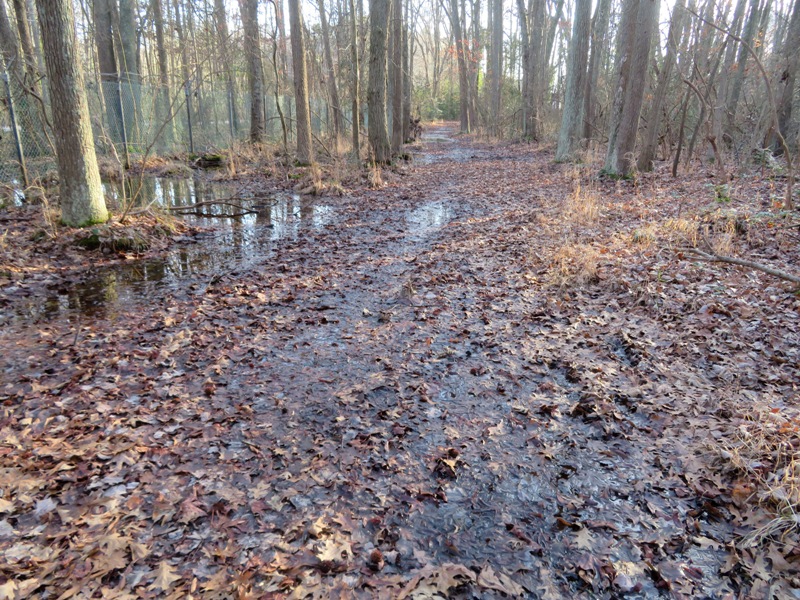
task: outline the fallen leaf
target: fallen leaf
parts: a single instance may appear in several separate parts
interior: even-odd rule
[[[174,568],[170,566],[166,560],[161,562],[155,571],[156,575],[154,582],[147,588],[154,591],[168,591],[176,581],[177,581],[183,578],[176,573]]]

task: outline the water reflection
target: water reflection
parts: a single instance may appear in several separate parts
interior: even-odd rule
[[[120,207],[128,202],[137,207],[156,205],[163,207],[197,207],[197,214],[183,216],[189,223],[215,227],[198,242],[180,246],[160,258],[126,262],[99,268],[82,281],[57,288],[46,298],[27,298],[14,308],[15,314],[10,319],[50,319],[63,312],[79,312],[87,315],[108,316],[120,308],[137,302],[152,301],[159,293],[187,278],[196,277],[203,279],[223,270],[254,268],[256,264],[276,251],[282,239],[296,239],[307,230],[324,228],[334,218],[332,209],[311,199],[290,194],[255,195],[242,192],[233,186],[205,181],[201,176],[190,179],[149,178],[141,181],[129,180],[124,184],[104,184],[104,190],[109,201]],[[229,204],[214,204],[220,200],[229,201]],[[238,215],[228,218],[218,218],[222,215]]]
[[[449,206],[443,201],[433,201],[422,205],[409,212],[406,217],[408,230],[410,235],[416,237],[423,237],[448,224],[452,218],[452,212]]]

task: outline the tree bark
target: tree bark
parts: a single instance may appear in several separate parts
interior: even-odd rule
[[[262,142],[265,135],[264,91],[263,70],[258,19],[258,0],[239,0],[244,32],[245,56],[246,56],[251,106],[250,115],[250,141],[254,143]]]
[[[349,0],[351,35],[351,42],[352,94],[352,136],[353,152],[357,159],[360,155],[360,134],[359,129],[361,120],[360,107],[360,76],[358,28],[357,25],[357,18],[354,0]]]
[[[222,62],[226,70],[225,77],[227,93],[227,102],[229,113],[228,118],[231,119],[230,127],[235,135],[239,132],[239,119],[237,103],[235,101],[235,88],[232,72],[229,33],[227,23],[227,19],[224,0],[214,0],[214,12],[213,14],[215,27],[217,34]]]
[[[105,107],[107,132],[112,142],[117,143],[122,140],[122,115],[120,111],[120,97],[117,83],[119,78],[114,43],[112,21],[112,0],[93,0],[92,6],[95,29],[95,38],[102,91]]]
[[[599,130],[597,108],[597,90],[602,56],[605,51],[609,24],[611,0],[599,0],[592,21],[592,28],[590,54],[586,91],[584,99],[583,130],[583,138],[588,139],[594,138]]]
[[[605,171],[610,174],[620,176],[630,176],[635,164],[634,154],[637,132],[644,95],[653,32],[657,21],[659,2],[655,0],[625,0],[620,28],[619,60],[620,64],[617,79]]]
[[[352,39],[350,42],[350,59],[352,62],[352,72],[353,74],[351,82],[353,86],[352,92],[353,112],[353,153],[357,158],[361,153],[361,148],[359,130],[361,123],[361,97],[360,68],[358,56],[358,18],[356,14],[356,7],[355,0],[349,0],[350,4],[350,36]]]
[[[412,61],[413,56],[409,47],[410,40],[413,40],[413,32],[410,20],[411,2],[407,1],[405,7],[405,12],[402,41],[402,67],[403,71],[402,110],[403,114],[402,118],[403,142],[408,141],[410,136],[411,116],[411,102],[413,66]]]
[[[391,135],[392,152],[398,152],[403,143],[402,97],[403,89],[402,48],[402,0],[391,0],[392,4],[391,31],[390,37],[391,41],[391,56],[389,64],[389,68],[392,85],[391,86],[392,126]]]
[[[78,60],[78,54],[72,5],[72,0],[37,0],[38,15],[51,95],[54,134],[59,141],[57,148],[57,158],[60,183],[60,198],[63,222],[70,226],[82,226],[107,221],[108,214],[102,192],[99,172],[97,164],[83,77]]]
[[[731,87],[729,97],[725,100],[727,103],[727,111],[726,132],[732,137],[736,126],[735,119],[744,79],[747,64],[750,58],[745,44],[751,46],[758,26],[759,16],[760,0],[751,0],[750,10],[748,16],[747,21],[744,27],[742,37],[744,44],[740,44],[737,59],[737,67]]]
[[[567,68],[567,79],[564,103],[564,107],[556,154],[556,161],[562,161],[570,159],[579,146],[582,137],[583,129],[582,113],[584,106],[584,96],[586,92],[587,70],[587,65],[590,37],[590,30],[591,0],[576,0],[575,13],[572,36],[569,47],[569,62]]]
[[[492,0],[491,7],[492,20],[491,27],[491,45],[490,68],[487,74],[490,90],[490,134],[496,137],[500,137],[500,122],[502,75],[503,35],[503,0]]]
[[[458,0],[450,0],[450,11],[451,28],[453,37],[454,45],[456,51],[459,76],[460,129],[462,133],[469,133],[471,130],[471,125],[469,117],[469,88],[466,58],[465,54],[466,50],[462,34],[461,22],[459,14]]]
[[[678,0],[674,6],[668,36],[667,51],[654,98],[649,110],[646,121],[647,125],[645,140],[638,158],[637,164],[638,170],[647,172],[652,170],[657,146],[663,108],[669,86],[676,61],[679,38],[681,34],[685,15],[684,0]]]
[[[303,20],[299,0],[289,0],[289,11],[295,98],[295,108],[297,123],[296,131],[297,137],[297,159],[302,164],[312,164],[314,160],[307,77]]]
[[[27,8],[23,0],[13,0],[13,5],[16,18],[17,32],[21,47],[24,60],[25,82],[26,87],[30,87],[34,92],[38,93],[38,76],[37,61],[28,21]]]
[[[781,133],[788,143],[793,143],[792,126],[792,108],[798,69],[800,65],[800,0],[795,0],[793,5],[791,18],[782,48],[779,54],[778,75],[778,81],[775,92],[777,102],[778,124]],[[771,129],[765,142],[765,147],[770,147],[775,154],[781,154],[784,150],[775,132]]]
[[[370,12],[370,21],[369,76],[367,92],[368,118],[368,137],[375,163],[384,164],[391,162],[391,149],[387,124],[387,107],[386,103],[387,87],[388,53],[389,0],[370,0],[369,4]]]
[[[164,34],[164,27],[163,8],[161,0],[153,0],[152,7],[156,36],[159,85],[156,114],[159,121],[164,125],[161,136],[160,145],[163,150],[170,149],[175,140],[173,118],[170,99],[170,87],[168,62]]]
[[[343,129],[342,124],[343,119],[339,97],[331,48],[329,26],[324,4],[324,0],[318,0],[321,26],[323,36],[324,56],[327,75],[327,84],[331,108],[333,115],[333,128],[334,138],[338,140]]]

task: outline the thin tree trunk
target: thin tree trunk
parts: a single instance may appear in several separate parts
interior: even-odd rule
[[[334,138],[338,141],[343,129],[342,124],[343,118],[340,104],[330,41],[330,37],[328,21],[323,0],[318,0],[321,26],[323,36],[324,56],[327,73],[327,84],[331,107],[333,114],[333,128]]]
[[[265,133],[263,67],[261,54],[260,33],[258,22],[258,0],[240,0],[240,8],[242,16],[244,34],[245,52],[247,61],[248,79],[250,91],[251,108],[250,113],[250,142],[257,143],[263,141]]]
[[[235,89],[231,63],[229,34],[227,24],[227,19],[224,0],[214,0],[214,10],[213,14],[215,27],[217,34],[221,57],[221,62],[226,70],[225,77],[227,94],[228,116],[233,122],[229,124],[235,135],[239,131],[239,120],[237,103],[235,101]]]
[[[643,100],[653,34],[657,20],[659,4],[657,0],[626,0],[621,27],[621,35],[625,36],[620,45],[622,66],[618,77],[615,95],[615,110],[605,169],[608,173],[625,177],[631,173],[635,164],[634,153],[639,121]]]
[[[57,158],[60,183],[60,198],[63,223],[72,226],[81,226],[107,221],[108,214],[102,192],[99,171],[97,164],[83,77],[78,60],[78,53],[72,4],[72,0],[37,0],[38,13],[52,102],[54,132],[59,142],[57,149]]]
[[[299,0],[289,0],[289,10],[295,97],[295,108],[297,123],[296,131],[297,147],[297,159],[302,164],[312,164],[314,160],[311,125],[306,64],[303,20]]]
[[[469,133],[471,130],[471,125],[469,117],[469,87],[466,60],[466,50],[462,34],[461,20],[459,14],[458,0],[450,0],[450,16],[452,33],[457,56],[459,79],[460,128],[462,133]]]
[[[792,130],[792,110],[798,67],[800,67],[800,0],[795,0],[793,5],[791,18],[780,55],[778,69],[778,83],[775,92],[777,102],[778,124],[780,132],[788,143],[792,144],[794,136]],[[783,150],[782,145],[772,128],[765,142],[765,147],[770,147],[775,154],[781,154]]]
[[[503,0],[492,0],[490,12],[492,16],[491,31],[491,45],[490,68],[487,77],[490,89],[490,134],[496,137],[500,137],[500,120],[502,76],[503,34]]]
[[[360,137],[359,130],[361,118],[360,111],[360,79],[359,46],[357,20],[354,0],[349,0],[351,35],[352,87],[352,134],[353,152],[357,159],[360,155]]]
[[[402,101],[403,83],[402,60],[402,0],[392,0],[391,32],[390,37],[392,50],[389,65],[389,70],[392,84],[391,89],[392,124],[391,137],[392,152],[398,152],[403,143]]]
[[[596,138],[596,133],[599,129],[597,122],[598,118],[597,111],[597,91],[602,55],[605,50],[609,24],[611,0],[599,0],[592,22],[591,46],[585,97],[584,96],[583,138],[588,139]]]
[[[676,60],[678,48],[678,39],[683,28],[683,22],[685,15],[684,0],[678,0],[674,6],[668,36],[667,51],[657,87],[646,121],[647,126],[645,139],[637,161],[637,166],[640,171],[652,171],[653,163],[657,146],[663,108]]]
[[[402,98],[402,122],[403,142],[408,141],[410,136],[411,110],[412,77],[413,69],[411,65],[411,61],[412,55],[409,46],[409,40],[413,38],[413,34],[410,19],[411,2],[407,1],[405,7],[405,11],[402,41],[402,65],[403,75]]]
[[[735,119],[744,79],[746,69],[749,58],[748,52],[745,45],[752,45],[758,24],[760,0],[751,0],[750,11],[743,32],[742,39],[746,44],[740,44],[737,59],[737,68],[730,91],[729,97],[725,100],[727,103],[727,111],[726,131],[730,137],[733,137],[734,131],[736,126]]]
[[[569,52],[569,60],[563,113],[556,154],[556,160],[561,161],[569,159],[578,148],[581,140],[583,129],[582,114],[586,90],[587,72],[586,68],[589,49],[590,36],[591,0],[576,0],[573,29]]]
[[[155,28],[158,63],[159,86],[157,104],[157,113],[159,122],[164,124],[161,145],[162,150],[171,149],[175,139],[173,118],[170,97],[170,86],[167,54],[164,35],[164,26],[163,9],[161,0],[153,0],[152,7]]]

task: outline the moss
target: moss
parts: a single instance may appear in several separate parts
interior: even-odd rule
[[[35,242],[39,242],[48,237],[47,232],[43,229],[38,229],[32,233],[30,237],[30,241]]]
[[[145,252],[151,245],[145,237],[135,232],[128,231],[121,235],[114,234],[116,232],[106,231],[101,232],[99,229],[94,229],[87,236],[80,238],[76,241],[77,245],[90,250],[107,250],[113,252]]]

